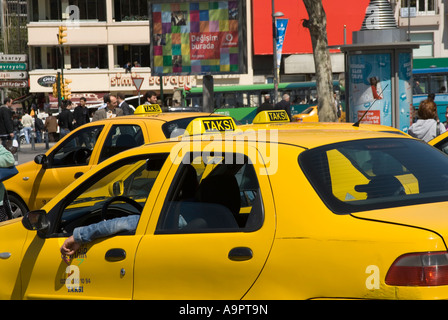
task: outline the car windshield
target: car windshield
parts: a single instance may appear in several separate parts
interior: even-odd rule
[[[343,142],[320,147],[304,151],[299,157],[299,164],[307,177],[325,204],[334,212],[339,214],[409,205],[444,201],[448,201],[448,158],[445,154],[421,141],[410,139],[403,139],[383,138]]]

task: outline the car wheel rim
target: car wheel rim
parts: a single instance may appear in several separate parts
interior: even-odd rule
[[[13,203],[11,203],[12,218],[14,219],[19,217],[23,216],[22,209],[21,211],[20,207]]]

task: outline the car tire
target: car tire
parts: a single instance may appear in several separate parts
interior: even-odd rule
[[[11,206],[12,216],[13,219],[21,217],[27,212],[28,212],[28,209],[24,202],[17,196],[13,194],[8,194],[9,201]]]

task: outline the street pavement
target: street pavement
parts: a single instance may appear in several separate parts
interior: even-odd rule
[[[47,152],[49,150],[45,147],[47,147],[45,143],[36,143],[35,142],[34,147],[30,144],[25,144],[20,146],[20,150],[17,152],[16,157],[16,161],[18,161],[18,164],[22,164],[27,162],[30,161],[34,161],[35,156],[39,154],[43,154]],[[55,143],[51,142],[53,143],[49,143],[48,147],[51,148]]]

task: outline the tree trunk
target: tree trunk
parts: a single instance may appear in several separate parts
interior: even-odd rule
[[[318,96],[318,110],[319,122],[334,122],[338,121],[336,108],[334,106],[333,86],[332,75],[332,70],[329,50],[327,49],[328,44],[326,26],[326,15],[322,4],[322,0],[303,0],[305,6],[309,16],[309,20],[304,21],[303,26],[309,29],[312,44],[316,76],[316,84]]]

